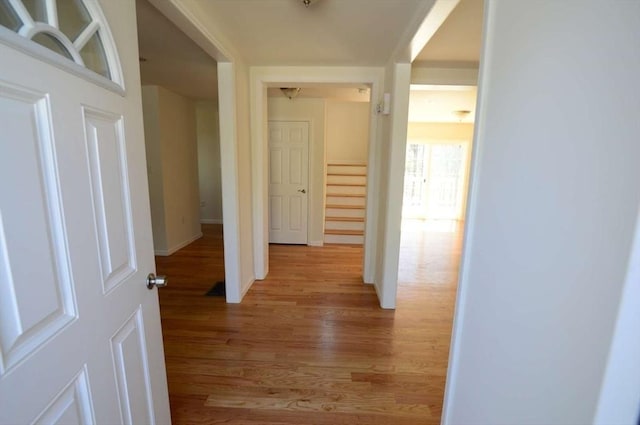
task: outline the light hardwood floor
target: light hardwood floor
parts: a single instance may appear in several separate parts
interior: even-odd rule
[[[222,235],[221,226],[203,225],[204,237],[169,257],[156,257],[158,272],[170,276],[170,285],[160,291],[161,311],[173,424],[350,424],[434,424],[440,422],[460,249],[460,226],[450,225],[452,232],[416,227],[410,228],[404,226],[397,311],[380,310],[373,286],[361,284],[362,247],[337,245],[318,247],[275,245],[270,246],[270,272],[267,280],[256,282],[240,305],[226,305],[223,297],[205,297],[204,293],[223,276]]]

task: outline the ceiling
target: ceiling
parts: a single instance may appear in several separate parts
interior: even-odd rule
[[[412,85],[409,100],[409,122],[448,123],[474,123],[477,91],[476,87],[466,86],[440,86]],[[338,87],[325,85],[321,86],[304,86],[299,93],[291,102],[295,102],[297,99],[318,98],[333,100],[356,102],[370,102],[370,91],[365,86],[359,87]],[[268,88],[268,98],[285,98],[280,88]],[[462,116],[455,111],[470,111]]]
[[[202,13],[207,15],[211,21],[233,44],[249,65],[289,65],[293,66],[314,65],[339,66],[385,66],[409,30],[415,31],[435,0],[319,0],[307,7],[299,0],[208,0],[197,3]]]
[[[316,84],[316,85],[302,87],[300,93],[294,98],[319,98],[344,101],[357,102],[369,102],[370,98],[370,89],[364,85],[360,86],[351,86],[347,87],[327,84],[320,85]],[[280,89],[281,88],[268,88],[268,98],[279,97],[286,97]]]
[[[455,63],[461,63],[478,67],[482,34],[483,10],[483,0],[461,0],[442,25],[436,32],[416,58],[416,62],[444,62],[448,64]]]
[[[475,113],[477,92],[476,87],[464,86],[412,86],[409,103],[409,122],[464,123],[473,123]],[[470,111],[464,116],[459,116],[455,111]]]
[[[319,0],[307,8],[298,0],[208,0],[195,2],[201,13],[206,13],[233,43],[235,48],[253,65],[384,65],[393,54],[406,29],[415,18],[415,12],[425,5],[430,6],[433,0],[375,0]],[[196,99],[217,99],[216,62],[146,0],[136,0],[139,32],[140,56],[147,60],[141,63],[141,76],[143,84],[160,85],[188,97]],[[462,0],[417,57],[418,62],[457,64],[473,67],[479,61],[483,0]],[[460,122],[459,118],[451,113],[456,110],[473,111],[462,122],[473,122],[475,107],[476,89],[422,88],[418,91],[412,90],[410,98],[410,122]],[[300,93],[299,98],[324,98],[357,101],[369,101],[369,92],[360,93],[357,87],[322,85],[308,85]],[[283,96],[277,87],[268,90],[270,98]]]
[[[196,99],[217,99],[217,66],[215,61],[154,7],[145,0],[136,0],[136,7],[138,26],[139,55],[146,60],[140,62],[142,85],[160,85],[184,96]]]
[[[442,25],[435,33],[419,54],[414,62],[414,66],[421,65],[451,67],[477,68],[479,63],[481,46],[483,15],[483,0],[461,0]],[[476,87],[462,86],[458,87],[440,86],[421,86],[411,85],[409,108],[409,122],[456,123],[474,123],[475,117],[477,91]],[[456,111],[470,111],[465,115],[457,114]]]

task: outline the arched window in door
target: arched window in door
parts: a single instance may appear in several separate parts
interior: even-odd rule
[[[116,83],[123,89],[122,73],[120,64],[111,34],[100,7],[96,0],[0,0],[0,27],[0,38],[13,43],[39,57],[48,56],[39,48],[33,48],[34,43],[45,48],[74,63]],[[6,29],[33,43],[16,42],[15,36],[12,41]]]

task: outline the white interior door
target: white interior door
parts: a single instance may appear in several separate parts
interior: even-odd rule
[[[170,423],[169,408],[157,293],[145,286],[146,275],[154,270],[140,98],[134,2],[106,2],[102,3],[121,50],[115,53],[104,19],[75,27],[85,34],[98,28],[100,37],[87,51],[81,50],[82,39],[75,46],[52,31],[65,26],[64,10],[55,11],[54,2],[47,1],[40,17],[33,3],[17,11],[2,1],[0,23],[6,27],[16,15],[28,36],[30,20],[44,19],[55,37],[42,34],[42,43],[70,58],[65,59],[4,28],[0,28],[0,194],[0,424],[52,423],[71,424]],[[121,75],[127,91],[106,88],[118,85],[81,68],[78,63],[100,72],[115,81]],[[96,2],[88,1],[79,16],[103,14]],[[121,67],[110,62],[114,54],[119,55]],[[78,62],[78,52],[68,52],[76,47],[84,60]]]
[[[307,244],[308,188],[308,122],[289,122],[269,121],[269,243],[298,244]]]

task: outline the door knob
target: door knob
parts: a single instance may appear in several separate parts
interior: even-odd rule
[[[298,192],[303,193],[303,194],[307,192],[306,191],[305,189],[298,189]]]
[[[158,287],[158,288],[167,286],[168,282],[168,279],[164,276],[156,276],[155,274],[151,273],[147,276],[147,288],[152,290],[154,286]]]

